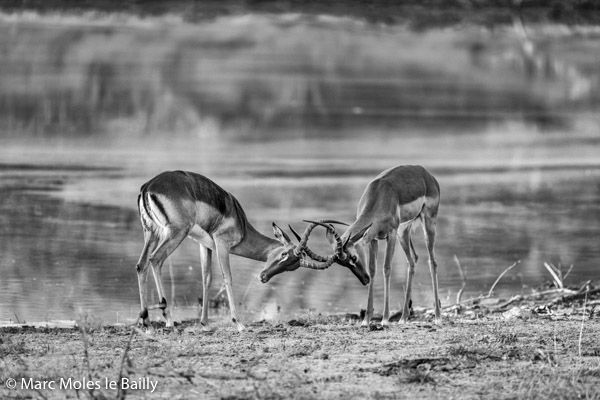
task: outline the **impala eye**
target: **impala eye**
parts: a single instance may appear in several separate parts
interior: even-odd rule
[[[357,256],[353,255],[351,257],[351,261],[355,263],[357,260]]]
[[[283,260],[287,258],[288,256],[288,252],[283,252],[280,257],[281,260]]]

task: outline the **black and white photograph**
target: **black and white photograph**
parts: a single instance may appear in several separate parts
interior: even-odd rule
[[[0,399],[340,399],[600,399],[600,0],[0,0]]]

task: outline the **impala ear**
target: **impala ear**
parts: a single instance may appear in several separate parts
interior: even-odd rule
[[[293,233],[299,243],[301,241],[301,237],[300,236],[294,229],[291,225],[288,225],[289,228],[292,233]]]
[[[337,246],[336,238],[335,238],[334,234],[331,230],[327,229],[326,232],[326,237],[328,241],[334,248],[334,250]]]
[[[348,238],[344,244],[344,248],[349,245],[353,245],[354,244],[364,237],[370,227],[371,227],[372,223],[367,226],[355,232],[350,236]]]
[[[285,245],[289,245],[292,243],[288,235],[279,227],[273,222],[272,224],[275,238]]]

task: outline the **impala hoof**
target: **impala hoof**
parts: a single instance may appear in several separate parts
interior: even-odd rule
[[[236,325],[239,332],[243,331],[245,328],[245,327],[237,318],[233,317],[232,318],[232,322]]]
[[[141,321],[143,327],[147,328],[150,327],[150,323],[148,309],[144,308],[140,313],[138,317],[138,321]]]
[[[140,312],[139,317],[139,319],[146,321],[149,317],[148,309],[146,308],[145,308]]]

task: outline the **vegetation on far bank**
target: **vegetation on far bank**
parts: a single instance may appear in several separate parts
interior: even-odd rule
[[[173,133],[189,136],[265,139],[295,134],[299,130],[316,137],[327,131],[346,132],[353,128],[426,127],[446,129],[449,124],[477,128],[499,121],[522,120],[543,127],[566,125],[577,113],[598,109],[597,36],[600,14],[594,2],[523,2],[518,8],[499,1],[414,2],[320,2],[174,1],[89,2],[3,1],[0,7],[0,45],[6,49],[0,64],[0,132],[13,137],[115,134],[122,136]]]
[[[511,13],[516,11],[524,14],[533,22],[548,22],[574,24],[600,23],[600,16],[593,11],[600,11],[600,4],[593,0],[439,0],[385,0],[376,2],[365,0],[337,1],[305,0],[207,0],[175,0],[167,2],[155,0],[127,0],[116,2],[110,0],[92,1],[64,0],[4,0],[0,8],[12,12],[31,10],[42,12],[99,12],[112,13],[119,12],[142,16],[159,16],[167,14],[183,15],[190,22],[213,19],[219,16],[252,13],[302,13],[308,15],[330,15],[343,16],[365,20],[372,23],[387,24],[409,23],[416,28],[423,28],[441,26],[468,21],[478,23],[483,25],[510,21]]]

